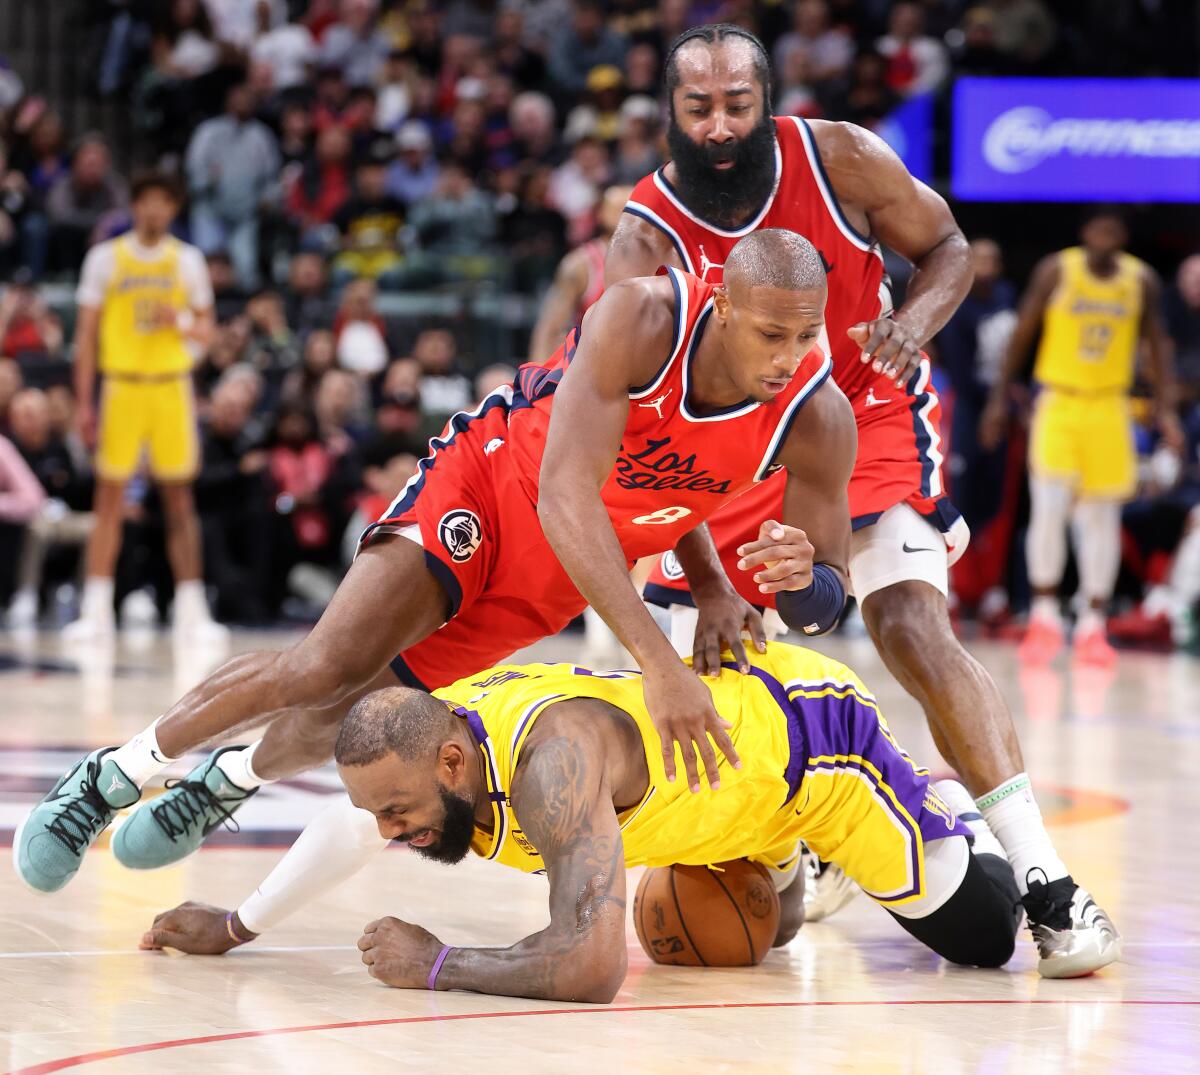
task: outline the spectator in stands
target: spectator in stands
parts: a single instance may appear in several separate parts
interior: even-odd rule
[[[8,412],[12,400],[25,384],[19,364],[11,357],[0,356],[0,435],[8,431]]]
[[[1174,283],[1165,296],[1165,310],[1168,329],[1176,348],[1175,363],[1179,394],[1183,403],[1190,409],[1200,402],[1200,254],[1193,254],[1182,261],[1177,270]]]
[[[830,116],[870,128],[877,125],[897,107],[901,99],[887,83],[888,63],[877,51],[862,48],[853,60],[848,78],[833,95],[830,106]]]
[[[317,388],[324,374],[337,366],[336,345],[333,333],[326,329],[315,329],[305,337],[301,365],[290,372],[285,379],[283,389],[283,399],[289,402],[301,402],[311,408],[315,400]]]
[[[626,54],[625,61],[625,75],[626,87],[631,95],[645,96],[653,99],[657,97],[661,88],[661,58],[653,43],[641,42],[631,46]]]
[[[288,15],[288,0],[203,0],[208,10],[217,39],[237,52],[243,54],[249,50],[258,35],[271,27],[285,23]]]
[[[549,190],[551,173],[548,168],[525,165],[522,170],[515,172],[516,191],[506,197],[501,209],[498,240],[507,257],[514,286],[529,293],[539,292],[550,280],[567,247],[565,219],[550,203]]]
[[[226,372],[244,361],[249,340],[249,321],[243,316],[238,316],[228,322],[216,326],[212,342],[194,373],[194,377],[200,396],[207,396]]]
[[[346,370],[336,368],[328,370],[321,378],[314,399],[313,409],[319,435],[326,446],[334,456],[341,456],[355,450],[358,442],[365,440],[369,432],[367,417],[367,396],[363,379]]]
[[[319,133],[313,155],[293,179],[286,195],[286,211],[293,224],[300,230],[301,242],[322,249],[330,249],[336,245],[336,230],[331,223],[350,195],[350,160],[352,144],[349,132],[340,125],[330,125]]]
[[[0,354],[8,356],[36,355],[46,357],[59,355],[63,343],[63,328],[58,315],[52,311],[33,285],[28,270],[18,270],[0,298]]]
[[[155,71],[164,80],[186,82],[198,79],[216,69],[221,61],[221,48],[209,14],[201,0],[168,0],[153,33],[151,51]]]
[[[474,400],[476,404],[480,402],[494,391],[502,387],[513,384],[517,371],[513,366],[505,364],[494,364],[486,367],[477,374],[474,381]]]
[[[576,245],[590,238],[595,226],[595,211],[602,189],[612,184],[612,172],[609,154],[606,145],[594,137],[588,136],[579,139],[572,148],[570,158],[555,171],[551,180],[549,194],[553,203],[567,220],[569,240]]]
[[[854,39],[844,27],[832,25],[829,3],[825,0],[800,0],[793,9],[793,29],[778,39],[773,50],[774,67],[777,73],[787,70],[792,66],[792,58],[798,54],[803,57],[808,76],[814,82],[827,82],[843,78],[855,53]]]
[[[338,68],[348,86],[372,85],[386,61],[391,48],[389,40],[377,25],[377,0],[341,0],[338,22],[327,30],[321,42],[320,61],[323,65]]]
[[[13,400],[10,411],[12,440],[43,489],[46,499],[38,511],[29,521],[20,556],[15,593],[8,611],[9,628],[30,629],[36,625],[43,570],[47,555],[53,546],[68,545],[79,549],[86,543],[94,522],[90,509],[92,486],[90,471],[81,466],[62,437],[53,431],[49,400],[44,392],[32,388],[21,391]]]
[[[70,172],[56,181],[46,198],[46,214],[50,228],[48,265],[51,269],[77,271],[92,240],[92,233],[104,216],[112,211],[128,208],[128,189],[126,183],[113,171],[107,142],[99,134],[88,134],[80,141],[73,154]]]
[[[193,135],[186,152],[186,170],[191,199],[191,226],[193,240],[206,254],[219,249],[228,251],[241,286],[252,291],[260,281],[259,256],[260,210],[274,188],[281,164],[275,135],[253,115],[255,101],[247,85],[233,87],[227,95],[224,115],[202,122]]]
[[[1050,55],[1059,34],[1055,18],[1048,6],[1040,0],[991,0],[987,7],[992,16],[996,46],[1000,51],[1013,59],[1019,66],[1027,71],[1035,68]]]
[[[273,87],[276,93],[306,86],[310,70],[317,57],[317,46],[310,30],[303,23],[281,20],[273,25],[263,25],[270,22],[269,9],[266,4],[259,4],[259,33],[250,47],[250,57],[254,62],[264,64],[270,69]]]
[[[253,398],[236,379],[225,377],[215,386],[201,438],[202,464],[195,486],[207,575],[216,592],[217,617],[244,623],[259,623],[266,618],[264,594],[270,559],[270,512],[265,480],[268,455],[255,436],[251,421]]]
[[[411,115],[417,95],[418,70],[414,59],[407,50],[392,49],[378,81],[377,102],[374,124],[379,130],[394,133]]]
[[[364,447],[361,483],[354,500],[354,510],[347,525],[342,541],[342,564],[348,566],[356,553],[359,539],[366,527],[381,517],[415,472],[419,458],[424,454],[424,446],[402,433],[376,433]]]
[[[62,121],[58,113],[52,110],[46,110],[29,130],[27,160],[20,163],[21,167],[35,201],[42,202],[56,182],[68,173],[69,164],[65,148],[65,134]]]
[[[892,7],[889,19],[889,33],[876,42],[877,51],[887,59],[886,81],[889,87],[898,94],[905,97],[936,90],[944,81],[948,73],[948,62],[945,47],[939,40],[924,33],[924,10],[919,3],[906,0]]]
[[[338,365],[344,369],[369,376],[380,372],[386,367],[388,356],[387,327],[376,307],[377,290],[374,281],[363,279],[348,283],[342,293],[341,304],[334,322],[334,330]]]
[[[12,594],[15,580],[15,568],[29,522],[36,517],[46,500],[44,490],[14,444],[0,434],[0,603],[7,605]]]
[[[594,66],[606,64],[622,68],[627,44],[625,38],[606,24],[604,4],[599,0],[575,0],[570,21],[563,25],[554,38],[548,54],[548,67],[550,78],[560,93],[573,102],[586,91],[587,76]]]
[[[432,153],[432,140],[425,125],[416,120],[408,120],[397,133],[398,158],[390,165],[387,176],[387,186],[388,192],[410,206],[431,195],[437,184],[439,169]]]
[[[223,250],[215,250],[206,255],[206,262],[212,283],[215,300],[215,315],[218,323],[229,321],[244,309],[247,294],[240,286],[230,258]]]
[[[426,263],[436,260],[442,267],[442,271],[451,275],[473,271],[472,264],[489,250],[496,231],[495,209],[490,197],[477,187],[468,171],[456,160],[447,160],[442,163],[438,184],[434,193],[413,207],[410,222],[424,253],[432,256]]]
[[[278,398],[285,375],[300,363],[300,343],[288,324],[282,298],[274,289],[267,289],[250,298],[245,311],[250,330],[246,351],[246,360],[263,375],[268,391],[268,397],[273,402]]]
[[[0,278],[7,278],[18,265],[22,265],[35,274],[42,272],[45,255],[45,222],[35,210],[28,183],[23,172],[9,166],[4,144],[0,141]]]
[[[279,154],[284,168],[283,184],[286,185],[289,168],[301,168],[313,149],[313,117],[309,107],[301,102],[285,103],[280,112]]]
[[[288,281],[284,296],[286,322],[303,339],[316,329],[327,326],[332,323],[333,309],[328,291],[326,264],[324,258],[316,252],[301,250],[292,256],[288,269]]]
[[[379,402],[375,410],[375,424],[378,431],[385,434],[400,434],[424,442],[420,436],[423,424],[420,396],[421,378],[421,368],[414,358],[401,358],[390,363],[383,378]]]
[[[657,102],[651,97],[638,95],[627,98],[620,107],[616,149],[613,161],[613,181],[623,185],[633,185],[661,165],[662,157],[659,146],[661,112]]]
[[[515,140],[514,150],[521,160],[544,164],[556,165],[562,161],[563,157],[559,144],[554,106],[544,94],[530,91],[518,95],[514,100],[510,109],[510,124]]]
[[[488,50],[499,71],[509,76],[516,87],[522,91],[535,89],[544,83],[546,70],[545,59],[541,54],[528,46],[524,39],[524,20],[521,12],[515,5],[503,6],[496,12]]]
[[[405,223],[405,204],[387,189],[389,169],[394,155],[394,140],[381,134],[371,145],[355,170],[355,190],[334,219],[340,238],[341,252],[334,261],[334,285],[340,286],[355,278],[373,279],[382,288],[399,287],[399,269],[402,263],[401,233]]]
[[[277,613],[289,591],[289,574],[301,562],[328,563],[332,557],[335,537],[324,501],[325,487],[333,471],[334,461],[319,437],[312,412],[299,403],[285,402],[278,412],[270,440],[268,470],[274,506],[270,562],[266,595],[269,611]]]
[[[422,411],[426,414],[442,420],[457,412],[469,409],[472,401],[473,389],[472,383],[459,366],[456,339],[448,329],[436,328],[422,331],[414,343],[412,355],[421,369],[420,391]]]

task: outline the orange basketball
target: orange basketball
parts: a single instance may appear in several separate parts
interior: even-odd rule
[[[778,929],[780,917],[779,898],[765,866],[742,859],[707,867],[681,865],[648,869],[642,878],[635,897],[633,914],[636,933],[644,950],[656,964],[721,967],[753,966],[759,964],[771,947]]]

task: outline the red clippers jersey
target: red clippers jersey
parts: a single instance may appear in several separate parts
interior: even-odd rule
[[[772,471],[781,446],[800,407],[831,374],[831,360],[816,346],[802,361],[787,390],[765,404],[751,400],[717,411],[697,415],[688,406],[692,360],[711,314],[713,285],[669,268],[676,299],[676,324],[671,352],[651,382],[630,391],[630,413],[613,471],[602,490],[602,498],[627,559],[633,560],[674,547],[680,537]],[[578,346],[581,328],[570,333],[559,350],[546,364],[527,364],[518,374],[509,425],[509,458],[519,467],[521,482],[534,500],[554,392]]]
[[[785,228],[805,236],[820,252],[828,274],[826,333],[820,344],[833,358],[833,379],[852,401],[880,379],[869,366],[860,362],[861,351],[845,334],[850,326],[890,313],[892,304],[878,243],[856,231],[845,218],[825,175],[812,131],[804,120],[796,117],[776,117],[776,187],[761,212],[743,228],[730,232],[698,219],[684,206],[661,169],[640,180],[623,210],[641,218],[669,236],[685,268],[708,283],[721,283],[725,259],[738,240],[758,228]]]

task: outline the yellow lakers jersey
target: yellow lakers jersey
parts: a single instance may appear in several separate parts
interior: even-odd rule
[[[651,781],[643,800],[619,816],[627,865],[712,864],[742,857],[755,857],[777,866],[794,853],[801,826],[795,802],[807,760],[799,718],[787,703],[787,693],[807,689],[828,693],[837,683],[871,697],[846,667],[806,649],[775,643],[763,654],[751,654],[752,674],[743,675],[728,667],[710,686],[717,711],[734,724],[729,733],[743,764],[739,770],[720,758],[720,791],[704,788],[693,795],[682,776],[668,783],[663,766],[659,738],[644,704],[641,673],[628,671],[596,673],[570,665],[501,666],[433,692],[466,719],[481,749],[495,817],[491,832],[479,828],[471,848],[483,857],[530,873],[545,869],[540,854],[522,831],[508,797],[523,745],[539,716],[555,703],[572,698],[599,698],[629,713],[641,734]],[[677,748],[677,772],[684,773]]]
[[[1043,385],[1084,393],[1126,391],[1132,383],[1143,304],[1142,261],[1126,253],[1117,254],[1117,271],[1109,278],[1096,277],[1088,268],[1084,249],[1076,247],[1064,250],[1059,254],[1060,278],[1047,307],[1033,376]]]
[[[158,323],[158,312],[165,306],[177,311],[187,307],[187,291],[180,267],[180,242],[172,237],[163,238],[149,259],[134,249],[129,235],[113,240],[114,266],[101,308],[98,368],[109,374],[163,375],[191,371],[193,359],[178,330]]]

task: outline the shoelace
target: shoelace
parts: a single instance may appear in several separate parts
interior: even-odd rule
[[[1026,910],[1029,929],[1033,931],[1039,926],[1056,930],[1070,928],[1071,920],[1070,910],[1074,892],[1074,885],[1058,885],[1047,882],[1045,872],[1038,867],[1029,869],[1026,877],[1028,892],[1026,898],[1035,905],[1031,911],[1029,904],[1022,900]],[[1031,882],[1029,876],[1036,872],[1042,875],[1041,880]]]
[[[175,842],[180,836],[187,836],[192,826],[207,819],[210,810],[218,816],[212,826],[222,822],[230,832],[241,831],[231,812],[225,809],[220,800],[203,781],[180,779],[175,781],[168,780],[164,785],[171,794],[164,796],[161,802],[151,807],[151,815],[168,838]]]
[[[47,826],[47,832],[57,838],[67,849],[76,854],[87,845],[106,823],[113,809],[101,795],[97,783],[101,765],[96,759],[88,762],[83,783],[78,792],[74,793],[61,809],[58,815]]]

